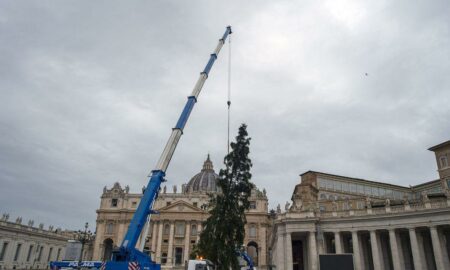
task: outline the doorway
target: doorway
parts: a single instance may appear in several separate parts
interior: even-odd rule
[[[293,241],[292,242],[292,254],[293,270],[304,270],[304,266],[303,253],[304,255],[303,248],[303,242],[300,240],[295,240]]]

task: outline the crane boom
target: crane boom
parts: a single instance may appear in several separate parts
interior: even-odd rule
[[[160,269],[161,266],[152,261],[151,257],[136,249],[135,247],[149,214],[153,213],[152,207],[156,199],[160,189],[161,183],[165,181],[164,176],[175,150],[191,112],[213,65],[221,49],[225,42],[228,35],[232,33],[231,26],[228,26],[222,37],[219,41],[217,47],[211,55],[209,60],[196,83],[192,92],[188,99],[184,108],[168,140],[156,166],[149,176],[149,181],[136,211],[131,221],[125,236],[119,248],[113,251],[113,256],[112,260],[106,264],[106,270],[123,270],[128,269],[130,263],[137,263],[141,269],[152,270]]]

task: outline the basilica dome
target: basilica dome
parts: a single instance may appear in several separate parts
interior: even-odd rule
[[[186,186],[186,192],[219,192],[219,187],[217,186],[217,182],[219,178],[219,175],[215,173],[212,162],[211,162],[209,154],[208,154],[207,158],[203,165],[201,172],[192,177]]]

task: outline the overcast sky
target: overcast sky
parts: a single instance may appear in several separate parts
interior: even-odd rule
[[[117,181],[130,187],[132,192],[140,192],[149,171],[153,169],[192,88],[227,25],[233,25],[232,46],[232,134],[234,138],[240,123],[246,122],[251,138],[252,180],[261,189],[266,188],[271,208],[288,201],[301,173],[312,170],[408,186],[438,178],[434,156],[427,148],[450,139],[450,1],[220,1],[76,1],[0,1],[0,211],[10,213],[13,221],[17,216],[65,228],[80,229],[86,221],[94,223],[103,187],[110,187]],[[226,111],[228,48],[224,46],[194,109],[167,173],[168,185],[185,183],[200,170],[206,155],[210,153],[217,172],[226,151]]]

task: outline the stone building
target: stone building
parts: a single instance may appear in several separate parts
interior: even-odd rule
[[[208,201],[208,195],[220,192],[217,183],[218,176],[215,172],[211,161],[208,156],[201,171],[192,178],[178,190],[177,186],[173,186],[170,192],[165,185],[160,192],[154,206],[161,214],[151,216],[151,222],[145,237],[141,237],[137,245],[139,248],[143,244],[143,250],[150,253],[155,261],[162,264],[163,269],[184,269],[184,264],[189,258],[193,245],[199,241],[199,236],[202,229],[202,222],[206,221],[208,214],[205,207]],[[118,182],[110,189],[105,187],[101,198],[100,207],[97,211],[97,220],[96,241],[94,245],[94,260],[108,260],[111,256],[112,248],[120,244],[143,193],[130,193],[128,185],[123,189]],[[267,255],[267,242],[270,234],[268,208],[268,202],[265,191],[260,191],[255,188],[252,192],[250,199],[251,203],[250,209],[247,213],[245,244],[248,252],[260,269],[266,269],[268,260]]]
[[[407,187],[311,171],[302,174],[300,183],[295,186],[290,203],[286,203],[286,211],[282,211],[279,205],[274,223],[274,231],[271,237],[270,244],[272,250],[271,262],[276,265],[276,269],[291,270],[319,270],[318,259],[319,254],[332,254],[353,253],[355,270],[431,270],[450,269],[449,259],[450,255],[450,168],[448,159],[450,158],[450,140],[428,149],[435,152],[438,168],[439,178],[419,185]]]
[[[60,260],[63,258],[67,242],[72,236],[73,232],[67,231],[63,231],[60,229],[54,229],[53,226],[49,226],[48,229],[44,229],[44,224],[40,223],[38,227],[34,227],[34,221],[30,220],[27,224],[22,224],[22,217],[18,217],[15,221],[9,221],[9,214],[4,214],[0,220],[0,269],[47,269],[49,261]]]

